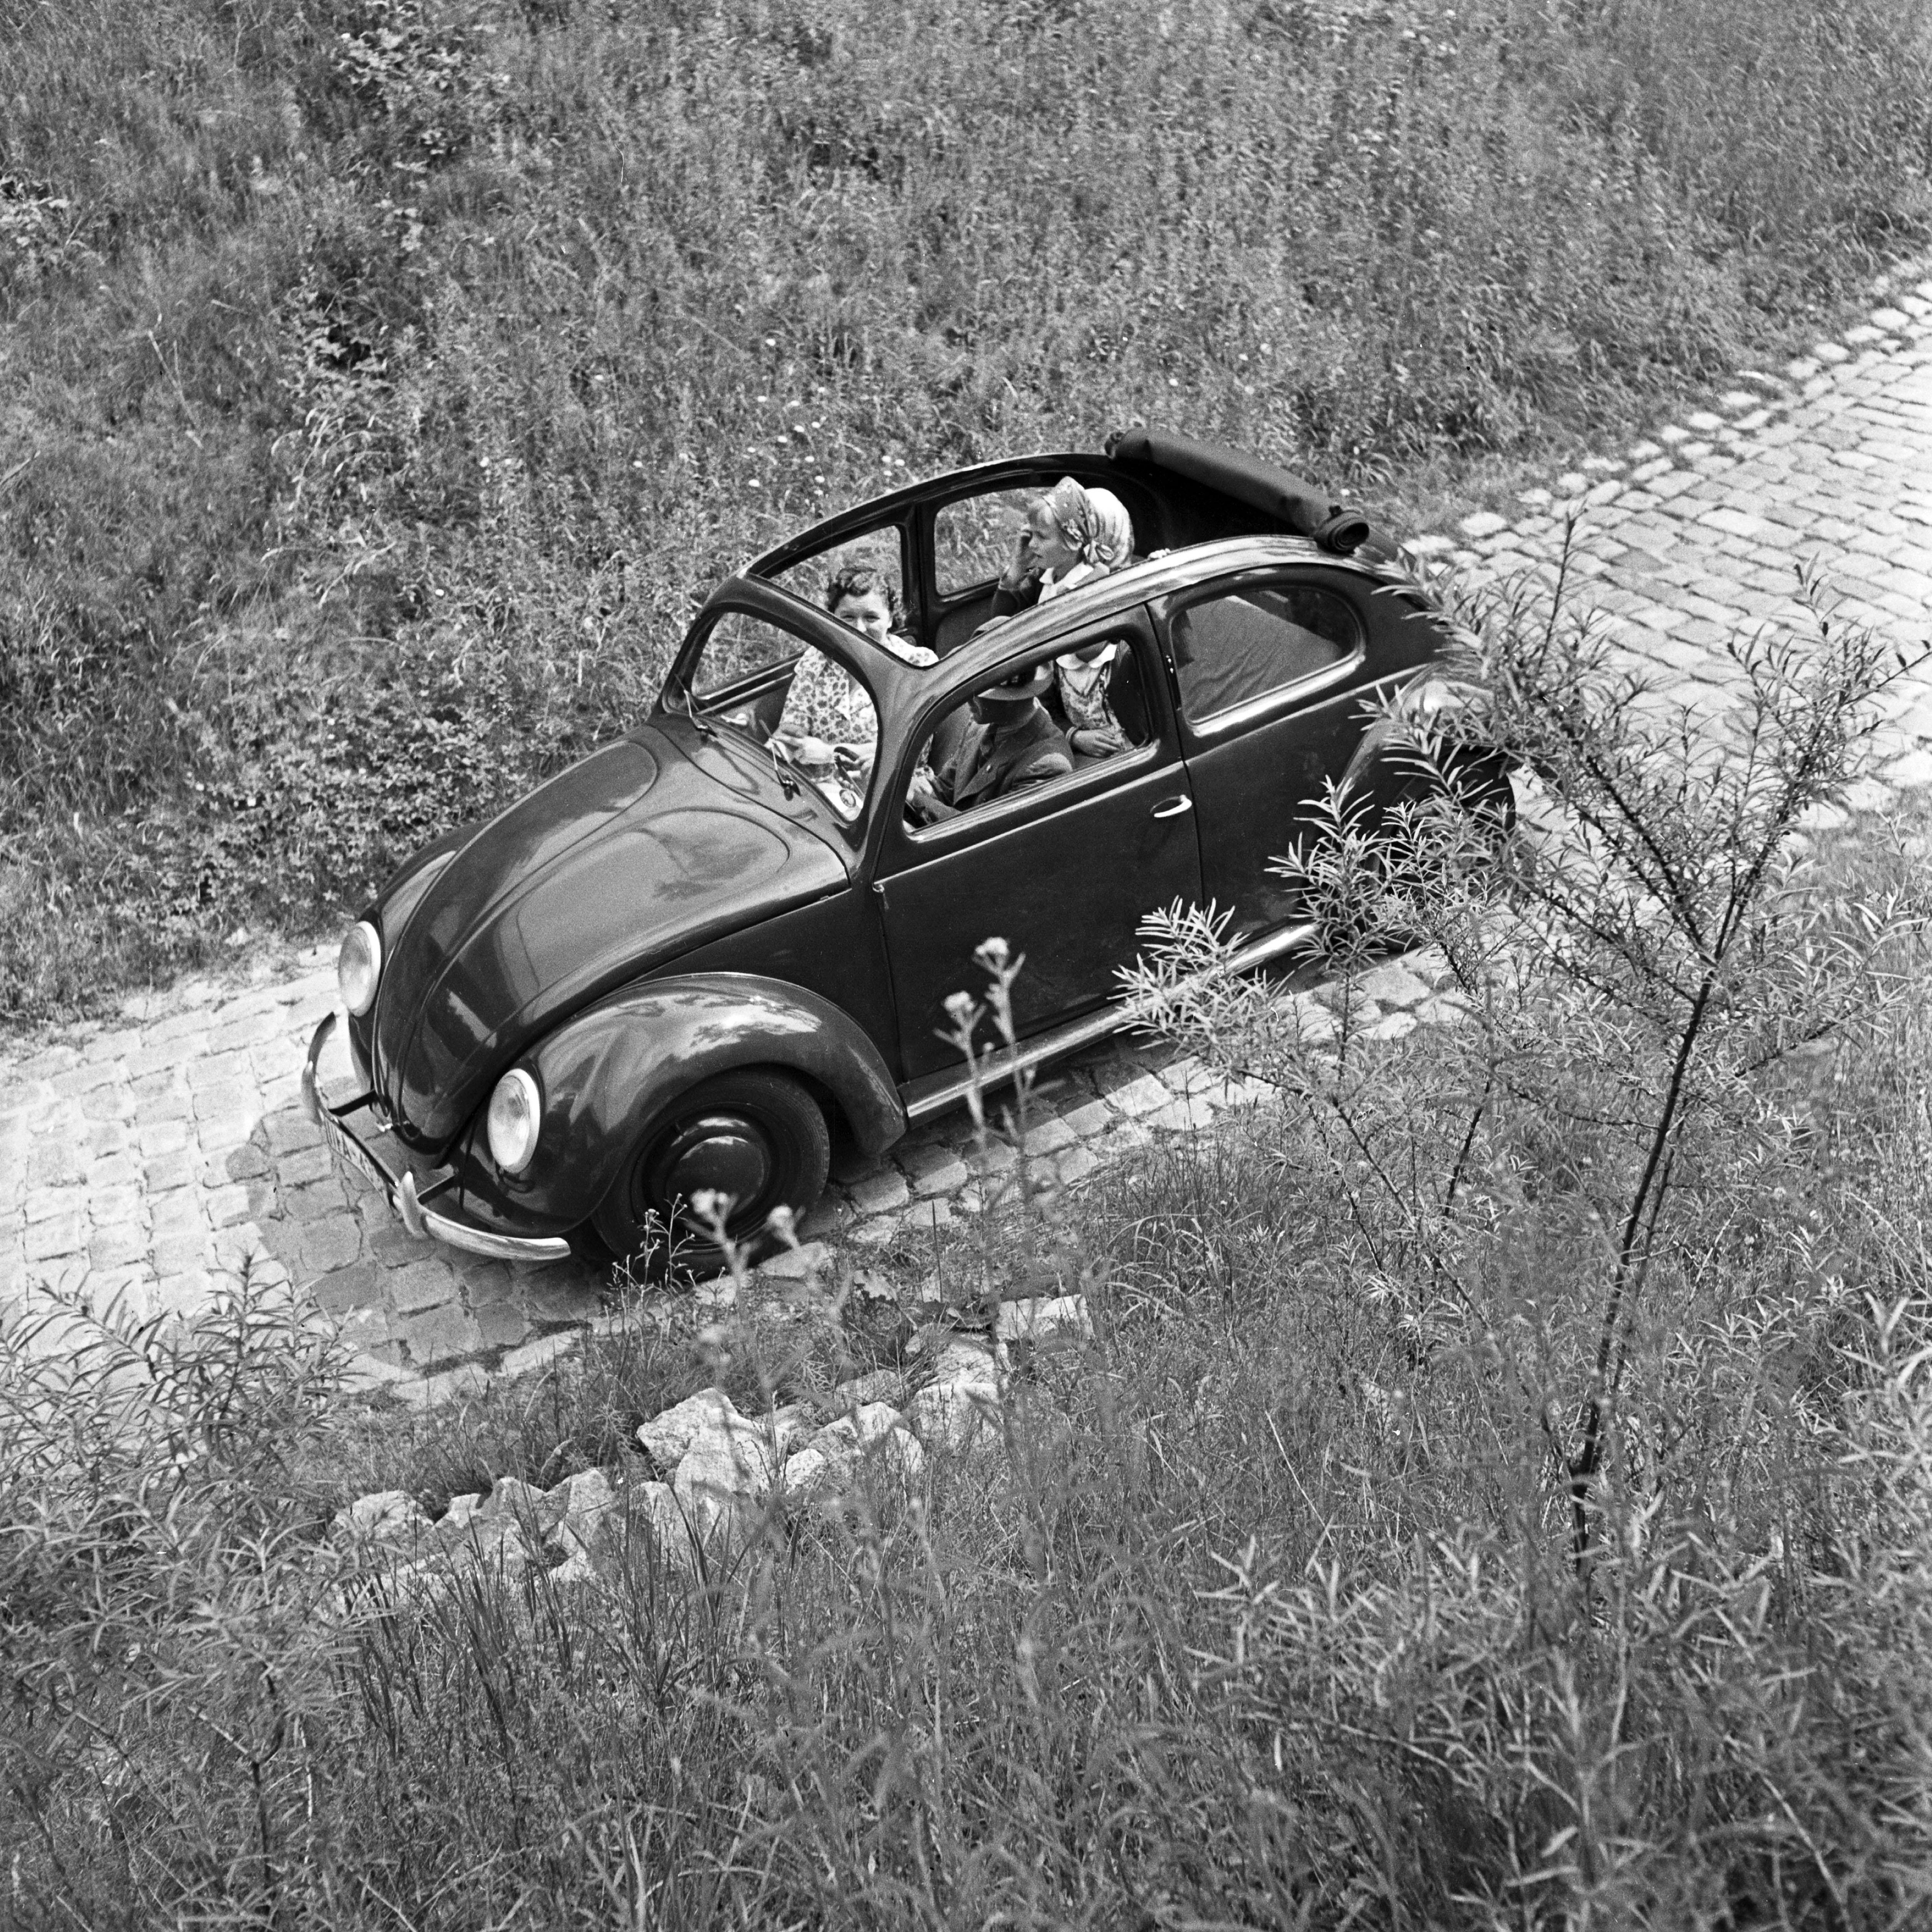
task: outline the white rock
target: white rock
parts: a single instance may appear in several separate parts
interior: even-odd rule
[[[636,1438],[659,1469],[674,1469],[700,1430],[726,1427],[742,1423],[744,1419],[723,1390],[713,1387],[689,1396],[639,1427]]]
[[[484,1506],[484,1498],[480,1492],[466,1492],[452,1498],[443,1516],[438,1520],[435,1527],[438,1532],[464,1530]]]
[[[555,1520],[556,1509],[548,1505],[546,1493],[520,1478],[504,1477],[494,1479],[488,1498],[478,1514],[494,1522],[513,1522],[518,1526],[530,1526],[540,1532]]]
[[[686,1574],[695,1573],[698,1557],[691,1526],[671,1486],[659,1481],[628,1484],[624,1496],[629,1520],[634,1528],[641,1526],[652,1546],[668,1563]]]
[[[832,1501],[845,1491],[850,1473],[850,1460],[830,1454],[819,1448],[807,1446],[788,1458],[783,1472],[783,1490],[787,1498],[809,1504]]]
[[[874,1404],[885,1403],[896,1406],[904,1399],[907,1378],[902,1372],[894,1369],[880,1369],[836,1384],[831,1394],[831,1406],[838,1411],[848,1412]]]
[[[1024,1340],[1036,1346],[1055,1340],[1091,1340],[1094,1330],[1084,1295],[1076,1294],[1064,1296],[1031,1298],[1001,1304],[996,1318],[995,1333],[998,1341],[1008,1344]]]
[[[619,1496],[602,1469],[591,1469],[572,1476],[549,1492],[547,1499],[552,1508],[562,1507],[552,1534],[570,1555],[594,1558],[599,1542],[613,1526],[613,1514],[620,1504]]]
[[[998,1375],[989,1345],[963,1337],[956,1337],[943,1348],[933,1363],[934,1379],[940,1382],[956,1380],[983,1384],[997,1392]]]
[[[428,1516],[412,1496],[404,1491],[392,1490],[364,1495],[337,1514],[334,1527],[345,1535],[372,1540],[394,1541],[412,1537],[429,1527]]]
[[[997,1384],[962,1379],[936,1382],[916,1392],[906,1412],[908,1426],[925,1448],[962,1452],[992,1444],[1000,1438],[999,1404]]]
[[[779,1280],[803,1280],[830,1266],[832,1249],[824,1240],[813,1240],[794,1249],[786,1249],[760,1264],[756,1271],[762,1277]]]
[[[764,1424],[781,1458],[805,1444],[818,1427],[811,1407],[803,1402],[775,1408]]]
[[[1427,998],[1431,988],[1399,962],[1386,962],[1355,976],[1354,982],[1357,992],[1384,1006],[1407,1007]]]
[[[700,1533],[709,1532],[742,1504],[759,1502],[772,1492],[782,1466],[764,1431],[738,1416],[734,1423],[707,1429],[693,1436],[679,1461],[671,1486],[677,1502]]]

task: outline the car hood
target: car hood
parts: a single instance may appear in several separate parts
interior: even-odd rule
[[[481,829],[439,872],[391,941],[374,1016],[374,1078],[408,1138],[427,1149],[446,1147],[484,1099],[490,1084],[533,1038],[611,989],[710,939],[841,888],[850,862],[757,764],[680,721],[662,721],[592,753]]]

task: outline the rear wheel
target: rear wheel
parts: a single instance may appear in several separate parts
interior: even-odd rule
[[[815,1203],[826,1183],[830,1161],[827,1123],[817,1102],[798,1082],[781,1073],[748,1069],[718,1076],[680,1096],[642,1137],[592,1221],[598,1238],[620,1259],[662,1252],[667,1230],[680,1242],[681,1260],[703,1273],[722,1265],[708,1220],[697,1214],[692,1203],[706,1192],[730,1197],[724,1228],[730,1240],[755,1256],[771,1242],[765,1226],[772,1210],[784,1205],[801,1214]]]

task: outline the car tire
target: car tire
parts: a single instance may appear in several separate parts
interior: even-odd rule
[[[752,1260],[776,1244],[766,1225],[771,1211],[783,1205],[800,1216],[816,1202],[825,1185],[830,1166],[830,1136],[825,1115],[812,1094],[794,1078],[764,1070],[744,1070],[712,1077],[681,1094],[641,1136],[591,1222],[598,1239],[617,1259],[663,1272],[666,1228],[677,1231],[677,1265],[700,1274],[717,1272],[724,1261],[706,1223],[689,1207],[692,1196],[707,1189],[729,1194],[734,1201],[725,1223],[728,1236]]]

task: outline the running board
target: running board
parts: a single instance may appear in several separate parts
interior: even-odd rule
[[[983,1091],[1052,1059],[1059,1058],[1142,1022],[1156,1003],[1145,999],[1111,1005],[1018,1046],[987,1056],[975,1070],[950,1074],[932,1085],[920,1082],[902,1090],[908,1124],[924,1120],[962,1102],[977,1082]],[[1316,933],[1312,921],[1280,928],[1243,946],[1210,978],[1252,970],[1268,964],[1306,944]]]

